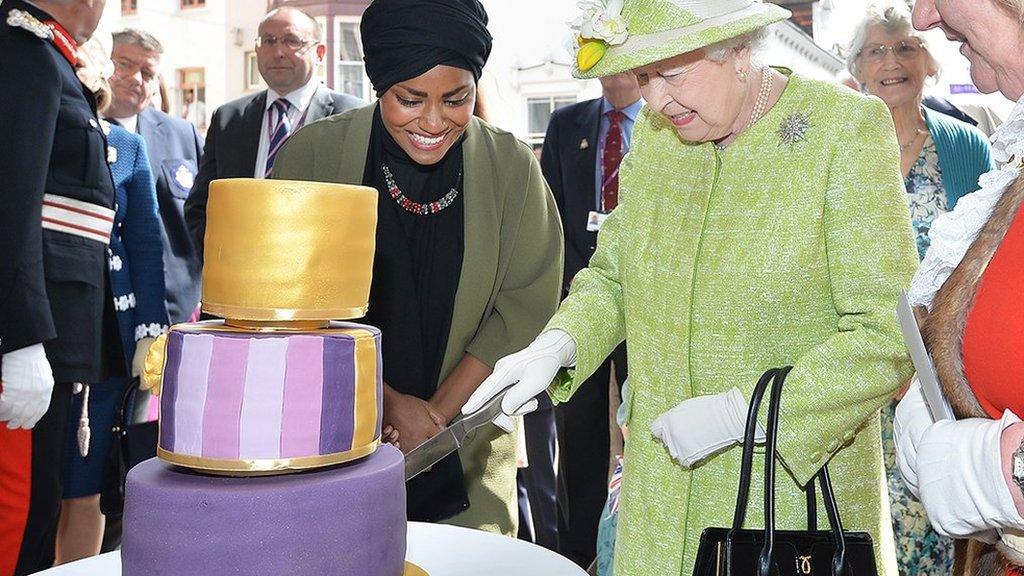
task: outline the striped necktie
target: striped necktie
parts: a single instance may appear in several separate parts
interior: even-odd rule
[[[265,177],[270,178],[276,155],[288,138],[292,129],[288,113],[291,107],[291,103],[282,97],[273,102],[272,107],[275,112],[277,117],[277,121],[269,135],[269,144],[265,170]]]

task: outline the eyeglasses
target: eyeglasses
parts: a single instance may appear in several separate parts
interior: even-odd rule
[[[141,77],[143,82],[147,83],[153,80],[157,77],[157,73],[146,64],[137,62],[127,58],[121,57],[113,58],[113,62],[116,74],[121,77],[132,76],[137,73],[141,73]]]
[[[920,40],[902,40],[890,46],[882,44],[866,46],[858,52],[858,57],[863,57],[866,61],[874,63],[880,62],[885,59],[887,52],[891,51],[896,59],[902,61],[910,60],[915,58],[923,52],[924,48]]]
[[[292,52],[298,52],[303,49],[316,43],[316,41],[306,40],[294,35],[288,34],[279,38],[273,35],[263,35],[256,38],[256,46],[269,48],[271,49],[279,43]]]

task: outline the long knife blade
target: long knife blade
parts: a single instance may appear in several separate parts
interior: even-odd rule
[[[901,290],[897,308],[897,316],[906,346],[917,374],[930,413],[934,421],[947,420],[956,420],[950,404],[943,394],[933,362],[924,342],[911,305],[906,292]]]
[[[492,422],[502,414],[501,402],[504,397],[505,391],[493,398],[478,411],[456,419],[446,429],[415,448],[405,455],[405,477],[407,481],[425,471],[445,457],[461,447],[470,432],[488,423]]]

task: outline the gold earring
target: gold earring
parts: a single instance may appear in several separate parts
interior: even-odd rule
[[[747,72],[745,71],[738,71],[737,74],[741,82],[745,83],[749,81],[749,76]]]

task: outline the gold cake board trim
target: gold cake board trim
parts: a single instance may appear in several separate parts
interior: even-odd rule
[[[207,458],[174,453],[157,446],[157,456],[164,462],[197,470],[214,475],[239,476],[260,476],[284,474],[327,467],[352,461],[372,454],[380,445],[379,438],[366,445],[346,452],[320,456],[278,459],[232,460]]]
[[[405,570],[402,576],[429,576],[427,572],[418,566],[410,562],[406,561],[405,564]]]
[[[213,315],[236,320],[259,321],[271,323],[282,321],[305,321],[350,320],[365,317],[368,311],[368,304],[362,304],[357,306],[321,309],[294,309],[239,306],[221,303],[203,301],[202,306],[203,311]]]

